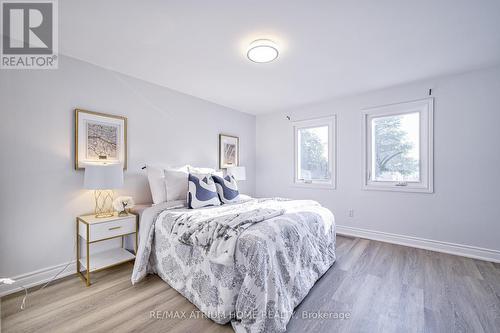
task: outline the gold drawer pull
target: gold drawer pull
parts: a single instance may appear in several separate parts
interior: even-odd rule
[[[108,228],[109,231],[119,229],[121,228],[121,226],[117,226],[117,227]]]

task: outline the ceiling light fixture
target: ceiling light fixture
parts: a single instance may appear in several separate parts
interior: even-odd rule
[[[270,62],[276,59],[279,54],[277,45],[273,41],[266,39],[259,39],[254,41],[250,44],[248,49],[247,54],[248,59],[254,62],[259,63],[265,63]]]

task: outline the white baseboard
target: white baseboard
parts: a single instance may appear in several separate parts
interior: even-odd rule
[[[482,260],[500,263],[500,251],[496,250],[488,249],[466,245],[452,243],[426,239],[377,231],[338,225],[336,228],[337,234],[368,239],[423,249]]]
[[[62,273],[58,275],[57,279],[71,275],[76,273],[76,265],[75,260],[71,262],[62,264],[42,269],[28,273],[12,277],[9,277],[16,281],[13,285],[0,285],[0,297],[23,290],[22,286],[28,288],[43,284],[47,282],[51,279],[58,273],[67,265],[68,266]]]

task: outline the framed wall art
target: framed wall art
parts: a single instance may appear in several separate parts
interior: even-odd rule
[[[219,134],[219,168],[221,169],[234,166],[238,166],[239,162],[239,138],[234,136]]]
[[[75,169],[84,169],[86,163],[104,162],[115,163],[121,163],[126,170],[127,164],[127,118],[120,116],[111,115],[78,109],[77,109],[75,111]]]

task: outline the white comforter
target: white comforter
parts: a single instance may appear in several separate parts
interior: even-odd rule
[[[314,201],[304,200],[253,199],[240,203],[192,210],[176,205],[155,207],[144,213],[141,220],[139,250],[132,277],[132,283],[137,283],[148,273],[154,272],[193,303],[211,319],[220,324],[231,322],[236,332],[283,332],[295,308],[307,294],[316,281],[335,261],[335,229],[333,214]],[[247,213],[256,210],[270,210],[281,212],[270,218],[257,219],[244,223],[245,227],[237,236],[230,259],[221,263],[213,252],[197,243],[187,244],[181,237],[185,232],[179,233],[186,221],[195,221],[196,226],[204,221],[218,221],[219,217]]]

